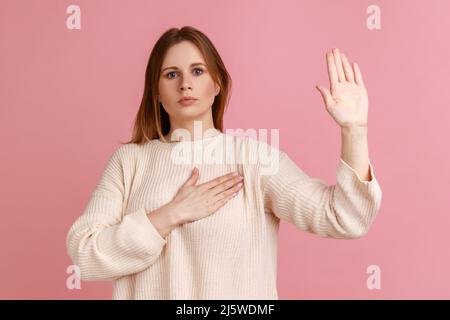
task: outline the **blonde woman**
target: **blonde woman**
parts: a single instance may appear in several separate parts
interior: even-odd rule
[[[318,86],[328,112],[342,129],[342,152],[336,172],[337,184],[329,186],[305,173],[282,151],[261,141],[223,133],[223,115],[230,96],[231,79],[215,47],[203,33],[193,27],[171,28],[161,36],[152,50],[146,71],[143,98],[136,117],[132,139],[118,147],[112,155],[82,215],[75,220],[67,235],[68,254],[81,271],[81,280],[110,280],[114,283],[113,299],[278,299],[276,282],[277,270],[277,236],[280,219],[290,222],[302,230],[326,237],[341,239],[359,238],[367,233],[379,210],[382,194],[368,156],[367,133],[368,98],[357,63],[352,64],[336,49],[326,55],[331,90]],[[214,161],[195,162],[206,150],[214,156]],[[266,148],[270,157],[263,157]]]

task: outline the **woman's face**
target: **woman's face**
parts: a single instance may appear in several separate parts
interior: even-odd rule
[[[167,113],[169,114],[171,121],[179,122],[205,119],[205,116],[211,116],[211,109],[215,96],[220,92],[220,87],[215,84],[206,66],[206,64],[198,48],[191,41],[184,41],[172,46],[167,52],[162,64],[161,73],[159,81],[159,99]],[[197,99],[194,103],[188,106],[184,106],[178,101],[185,96],[190,96]],[[191,65],[199,63],[198,65]]]

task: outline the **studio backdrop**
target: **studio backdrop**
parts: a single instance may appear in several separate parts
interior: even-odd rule
[[[72,1],[2,0],[0,14],[0,131],[1,142],[0,299],[111,299],[112,283],[107,281],[72,281],[75,270],[66,248],[67,232],[77,217],[81,215],[110,157],[121,143],[131,138],[133,122],[141,101],[148,57],[158,37],[169,28],[192,26],[202,31],[214,42],[233,81],[231,99],[224,115],[224,129],[278,130],[280,148],[305,172],[331,186],[335,184],[341,149],[341,130],[327,111],[316,85],[328,86],[326,53],[337,47],[351,60],[359,64],[369,99],[368,130],[369,157],[383,196],[378,214],[365,237],[349,240],[328,239],[305,231],[285,221],[279,223],[277,285],[279,299],[450,299],[450,203],[449,199],[450,127],[450,46],[448,40],[450,3],[445,0],[402,0],[214,1],[86,0]]]

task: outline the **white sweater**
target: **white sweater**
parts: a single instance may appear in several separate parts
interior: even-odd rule
[[[112,280],[114,286],[113,299],[278,299],[276,282],[277,274],[277,236],[280,219],[290,222],[302,230],[326,237],[349,239],[361,237],[367,233],[380,208],[382,193],[370,162],[371,181],[362,181],[355,170],[340,158],[336,173],[336,185],[327,185],[317,178],[311,178],[294,163],[286,153],[266,143],[247,137],[243,138],[221,132],[217,130],[215,134],[200,140],[165,143],[156,138],[143,145],[127,144],[119,146],[112,155],[82,215],[78,217],[68,232],[66,244],[69,256],[81,271],[81,280]],[[230,172],[237,171],[244,176],[244,185],[237,195],[210,216],[175,228],[163,239],[146,215],[170,201],[190,175],[194,166],[199,168],[199,184]],[[210,155],[212,150],[221,163],[198,162],[202,151]],[[195,156],[185,163],[180,162],[180,149],[184,147],[182,155]],[[271,156],[262,157],[268,149]]]

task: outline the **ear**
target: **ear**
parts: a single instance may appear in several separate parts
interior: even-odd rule
[[[220,92],[220,88],[219,85],[215,84],[215,93],[216,97]]]

